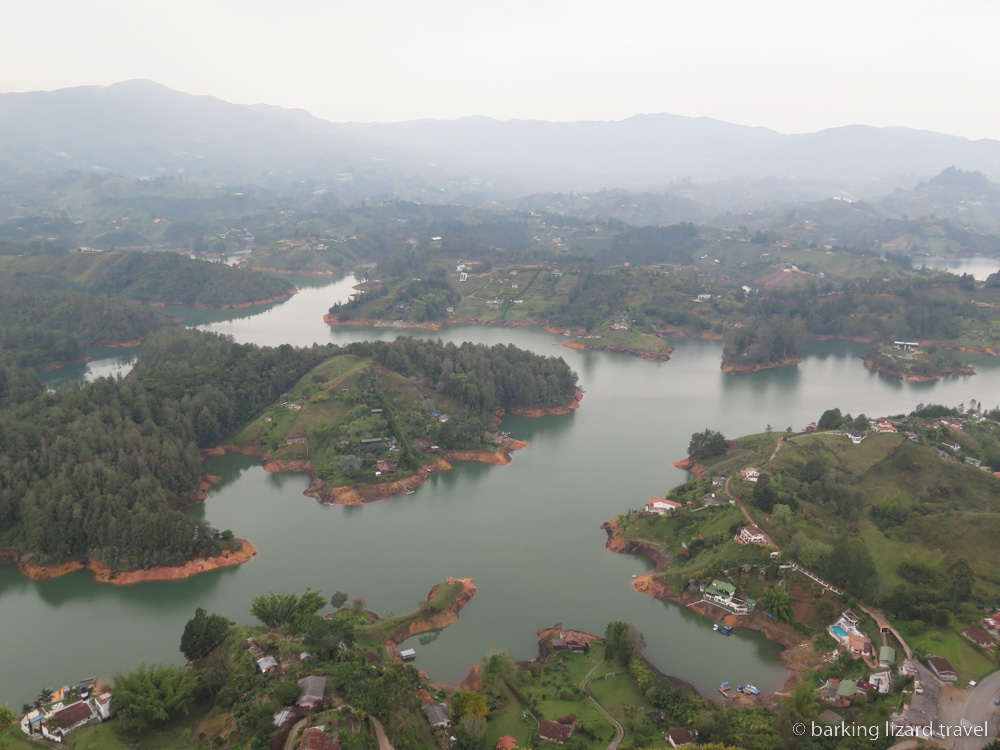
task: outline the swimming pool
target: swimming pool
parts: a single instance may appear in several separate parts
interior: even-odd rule
[[[844,629],[839,626],[832,626],[831,631],[837,639],[845,639],[848,637],[848,633]]]

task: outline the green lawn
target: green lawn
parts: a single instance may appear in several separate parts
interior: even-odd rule
[[[518,742],[518,747],[526,747],[531,731],[538,727],[530,716],[526,716],[524,707],[506,685],[501,689],[503,703],[500,708],[490,713],[488,717],[486,735],[486,747],[495,747],[500,737],[507,735],[514,737]]]
[[[902,632],[911,648],[922,648],[928,653],[943,657],[953,665],[958,675],[958,685],[966,684],[971,680],[977,680],[997,667],[995,662],[982,650],[960,635],[961,626],[956,623],[958,630],[952,629],[941,630],[930,628],[924,633],[918,636],[909,636],[904,625],[902,625]]]

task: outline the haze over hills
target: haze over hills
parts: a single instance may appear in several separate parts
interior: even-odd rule
[[[784,135],[769,129],[666,114],[639,115],[617,122],[500,121],[482,117],[390,123],[330,123],[301,110],[230,104],[214,97],[186,95],[149,81],[130,81],[105,87],[79,87],[46,92],[0,94],[0,161],[29,172],[100,168],[128,176],[180,174],[199,179],[258,182],[307,179],[351,181],[355,190],[409,195],[434,194],[440,201],[465,193],[519,195],[548,190],[591,190],[606,187],[641,189],[665,186],[684,178],[702,182],[738,178],[838,182],[857,186],[908,175],[911,185],[952,165],[1000,180],[1000,141],[967,139],[905,128],[842,127],[810,134]]]

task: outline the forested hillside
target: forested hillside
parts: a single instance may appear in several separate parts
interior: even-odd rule
[[[228,539],[203,523],[173,510],[174,503],[197,488],[200,476],[198,448],[213,445],[327,354],[325,349],[261,348],[236,344],[222,337],[178,329],[166,329],[150,337],[133,377],[123,380],[104,379],[51,394],[25,380],[24,371],[8,370],[2,381],[0,421],[0,528],[7,545],[32,556],[34,562],[53,562],[85,554],[121,570],[184,562],[191,557],[216,554]]]

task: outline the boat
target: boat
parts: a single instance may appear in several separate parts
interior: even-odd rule
[[[759,689],[752,685],[748,684],[748,685],[743,686],[742,690],[744,694],[759,695],[760,691]]]
[[[718,631],[719,629],[719,627],[718,623],[714,623],[713,626],[713,631]]]
[[[632,574],[631,577],[632,579],[636,579],[638,577],[637,574]]]
[[[406,495],[410,495],[415,494],[415,490],[406,490],[405,493]]]
[[[734,630],[733,626],[726,625],[719,628],[721,633],[728,636],[732,634]]]

